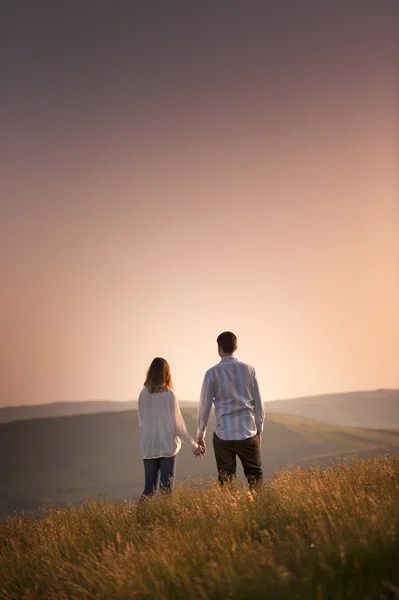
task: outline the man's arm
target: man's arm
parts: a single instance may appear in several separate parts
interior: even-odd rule
[[[253,374],[254,378],[254,401],[255,421],[257,429],[257,434],[260,439],[263,429],[264,413],[264,409],[260,394],[259,387],[257,379],[255,369]]]
[[[206,372],[201,391],[198,413],[197,430],[197,442],[201,444],[205,436],[213,400],[214,400],[215,394],[214,384],[209,371]]]

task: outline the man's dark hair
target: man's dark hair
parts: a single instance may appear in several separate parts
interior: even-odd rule
[[[224,353],[228,354],[232,354],[237,348],[237,338],[235,334],[229,331],[227,331],[220,334],[217,338],[217,342],[218,346],[222,349]]]

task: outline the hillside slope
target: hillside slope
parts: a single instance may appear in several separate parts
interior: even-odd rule
[[[377,429],[399,429],[399,390],[377,390],[375,391],[355,392],[324,395],[268,402],[265,407],[268,412],[289,414],[334,424],[352,427],[357,427]]]
[[[143,468],[139,450],[139,431],[136,411],[73,416],[60,418],[20,421],[0,425],[0,511],[9,512],[16,508],[33,509],[48,499],[55,504],[65,506],[99,494],[114,498],[125,498],[138,497],[142,490],[143,482]],[[286,415],[275,415],[267,414],[262,447],[264,470],[267,475],[288,463],[306,464],[314,459],[323,464],[332,460],[335,455],[363,454],[372,451],[381,451],[387,448],[399,448],[399,433],[345,428]],[[184,479],[188,473],[191,477],[208,477],[216,474],[212,445],[212,423],[207,433],[208,453],[204,458],[195,459],[184,446],[178,456],[177,471],[178,478]],[[196,410],[192,409],[182,409],[189,431],[194,435]]]
[[[8,599],[74,600],[103,599],[145,600],[154,599],[195,600],[293,600],[306,599],[329,600],[395,600],[399,584],[399,456],[342,462],[332,468],[282,469],[253,493],[240,486],[220,489],[214,481],[196,482],[183,488],[178,484],[172,499],[158,496],[142,504],[131,502],[89,502],[69,510],[46,509],[38,518],[13,518],[0,522],[0,566],[1,598]]]

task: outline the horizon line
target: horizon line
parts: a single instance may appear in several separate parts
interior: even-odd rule
[[[138,402],[138,398],[125,400],[114,400],[107,398],[109,399],[96,399],[74,400],[54,401],[38,403],[39,404],[21,404],[0,406],[0,410],[19,408],[32,408],[42,406],[47,406],[65,404],[94,403],[113,403],[126,404],[134,402]],[[264,400],[263,403],[283,401],[298,400],[308,398],[313,398],[329,396],[334,396],[360,393],[383,392],[399,392],[399,389],[395,388],[389,388],[380,387],[373,389],[365,389],[349,390],[338,392],[326,392],[314,394],[296,396],[280,398],[276,398],[272,400]],[[194,404],[199,402],[199,400],[193,400],[185,398],[178,398],[179,402],[189,402]]]

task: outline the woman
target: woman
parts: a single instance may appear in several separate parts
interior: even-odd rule
[[[200,454],[201,450],[198,445],[191,437],[187,430],[177,401],[173,391],[173,387],[169,365],[165,359],[157,357],[152,362],[148,370],[146,379],[138,400],[138,414],[141,433],[141,454],[144,463],[145,481],[145,486],[142,497],[150,496],[156,491],[158,480],[160,475],[160,489],[168,492],[172,492],[175,470],[176,456],[181,446],[180,438],[191,448],[194,454]]]

